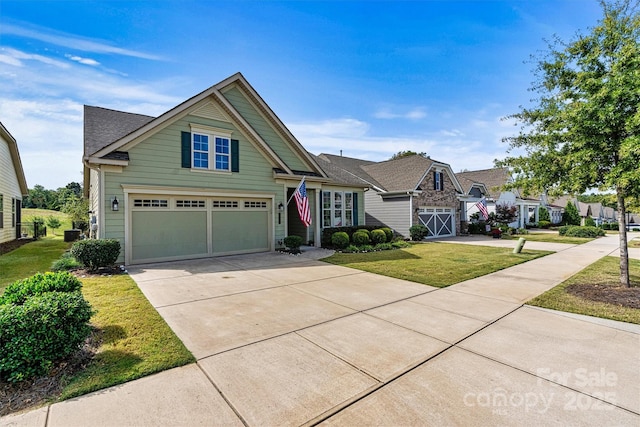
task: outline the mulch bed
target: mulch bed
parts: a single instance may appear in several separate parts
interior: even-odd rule
[[[35,240],[36,239],[26,238],[24,239],[18,239],[2,243],[0,243],[0,255],[10,252],[26,244]]]
[[[609,284],[575,284],[567,287],[566,291],[571,294],[584,299],[611,304],[624,307],[640,309],[640,286],[634,286],[629,288],[621,286],[619,283]]]

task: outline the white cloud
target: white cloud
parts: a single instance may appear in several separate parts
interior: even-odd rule
[[[114,54],[152,60],[163,60],[160,56],[114,46],[105,41],[99,40],[95,40],[57,31],[47,28],[39,27],[25,23],[19,23],[19,25],[14,25],[7,22],[3,22],[0,33],[9,34],[37,40],[72,49],[95,53]]]
[[[392,111],[391,107],[383,107],[374,113],[374,117],[380,119],[398,119],[419,120],[427,117],[427,113],[423,107],[417,107],[400,113]]]
[[[65,57],[69,58],[71,60],[85,65],[96,66],[100,65],[101,64],[97,61],[89,58],[84,58],[79,56],[66,54]]]
[[[11,48],[0,48],[0,62],[17,67],[21,67],[25,66],[25,61],[34,61],[64,69],[68,69],[69,65],[62,61],[59,61],[42,55],[25,53],[26,52]]]

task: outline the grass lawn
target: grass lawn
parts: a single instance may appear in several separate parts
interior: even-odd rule
[[[42,209],[35,209],[23,208],[22,211],[22,222],[31,222],[34,216],[42,217],[45,221],[45,227],[48,217],[53,216],[59,219],[62,225],[56,230],[52,230],[47,226],[48,237],[49,236],[55,235],[59,236],[63,235],[63,231],[67,230],[72,228],[72,222],[70,218],[67,214],[57,211]]]
[[[508,236],[503,235],[503,239],[517,240],[522,237],[529,241],[549,242],[554,243],[581,244],[586,243],[594,239],[592,238],[570,237],[564,236],[560,236],[557,232],[553,233],[533,232],[532,233],[520,235]]]
[[[43,272],[50,271],[51,266],[54,261],[60,258],[63,253],[70,247],[70,243],[65,243],[61,237],[53,237],[49,236],[26,244],[12,251],[0,256],[0,292],[2,292],[7,285],[13,282],[30,276],[38,272]]]
[[[633,248],[640,248],[640,239],[634,239],[628,242],[628,247]]]
[[[619,283],[619,258],[607,256],[586,268],[559,285],[539,296],[531,300],[526,304],[557,310],[593,316],[626,322],[640,324],[640,309],[628,308],[612,304],[584,299],[569,293],[566,288],[573,284],[594,284]],[[631,281],[634,286],[640,286],[640,261],[629,259],[629,266]]]
[[[110,386],[119,384],[157,372],[194,362],[195,359],[144,296],[135,283],[128,275],[107,276],[82,278],[83,294],[97,312],[92,318],[91,323],[102,332],[102,343],[97,354],[85,369],[69,380],[62,393],[61,400],[81,395]]]
[[[387,276],[438,287],[444,287],[522,263],[552,253],[545,251],[524,250],[519,254],[513,254],[511,248],[501,248],[436,242],[413,244],[410,248],[367,253],[337,253],[322,260],[330,263],[349,267]]]

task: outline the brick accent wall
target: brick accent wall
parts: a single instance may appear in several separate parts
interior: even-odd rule
[[[412,210],[411,210],[413,217],[412,224],[421,224],[416,212],[416,208],[425,207],[442,207],[453,208],[455,213],[455,222],[456,234],[460,236],[460,214],[459,210],[460,204],[456,194],[458,194],[452,181],[446,171],[444,171],[444,187],[443,191],[434,190],[434,178],[433,169],[426,175],[420,186],[422,190],[422,194],[414,196]]]

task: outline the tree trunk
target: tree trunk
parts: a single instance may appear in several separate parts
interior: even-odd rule
[[[630,287],[630,283],[628,259],[627,230],[627,223],[625,201],[622,192],[618,188],[616,192],[619,217],[618,225],[619,223],[619,231],[620,245],[619,249],[620,255],[620,281],[622,286]]]

